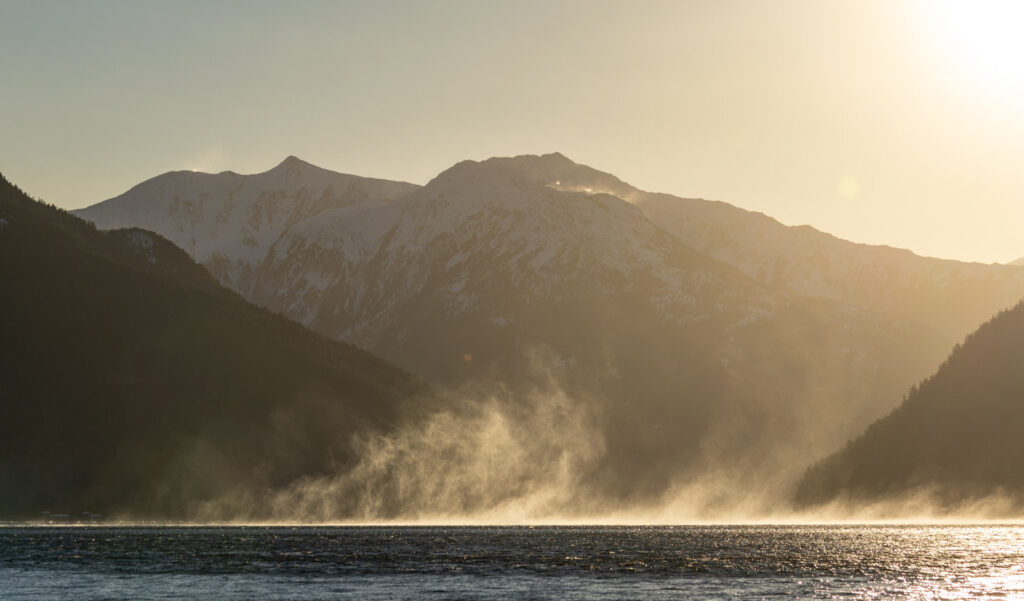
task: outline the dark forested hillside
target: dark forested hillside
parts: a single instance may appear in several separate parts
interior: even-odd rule
[[[187,517],[197,504],[241,486],[275,485],[342,467],[351,461],[350,434],[362,429],[386,430],[415,398],[424,398],[424,387],[410,375],[354,347],[322,338],[279,316],[254,307],[220,286],[182,251],[158,235],[141,230],[100,231],[76,217],[33,200],[0,177],[0,518],[38,516],[41,511],[119,513],[143,517]]]
[[[931,378],[911,390],[903,404],[838,453],[809,470],[798,488],[797,499],[801,505],[813,505],[837,499],[852,501],[896,500],[915,492],[927,491],[938,504],[948,507],[995,493],[1007,494],[1011,500],[1024,500],[1024,438],[1021,434],[1024,429],[1024,302],[1003,312],[965,339]]]

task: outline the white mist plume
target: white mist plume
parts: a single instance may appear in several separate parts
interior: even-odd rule
[[[463,521],[515,523],[569,513],[583,491],[582,476],[604,453],[604,444],[594,414],[555,388],[515,398],[508,392],[493,392],[484,400],[463,400],[420,421],[410,421],[388,434],[371,433],[357,436],[353,444],[359,458],[354,466],[331,476],[303,478],[282,489],[260,493],[242,492],[203,506],[199,519],[222,519],[226,516],[250,515],[281,522]]]

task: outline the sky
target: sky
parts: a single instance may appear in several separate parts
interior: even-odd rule
[[[28,193],[64,208],[80,208],[117,195],[144,180],[170,170],[262,172],[291,155],[340,172],[423,183],[459,160],[558,152],[650,191],[725,201],[793,225],[807,224],[852,241],[903,247],[927,256],[1001,263],[1024,256],[1024,35],[1024,2],[974,0],[722,0],[692,1],[516,0],[324,2],[90,0],[86,2],[0,0],[0,172]]]

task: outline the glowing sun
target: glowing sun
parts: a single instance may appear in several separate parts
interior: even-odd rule
[[[977,79],[976,84],[994,87],[998,90],[1020,92],[1024,91],[1024,14],[1024,2],[1017,0],[934,0],[921,4],[933,17],[938,30],[939,43],[951,54],[960,67]]]

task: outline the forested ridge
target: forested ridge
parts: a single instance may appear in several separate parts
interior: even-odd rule
[[[299,477],[338,469],[352,461],[351,434],[365,429],[385,431],[430,394],[422,383],[405,372],[355,347],[323,338],[278,315],[255,307],[220,286],[182,251],[155,233],[135,229],[101,232],[75,216],[32,199],[0,177],[0,421],[0,517],[34,517],[42,511],[119,513],[148,517],[185,517],[203,500],[228,493],[234,486],[280,485]]]

